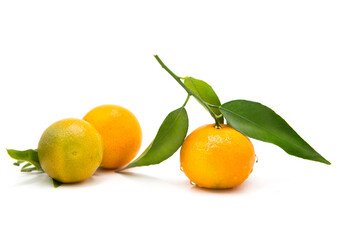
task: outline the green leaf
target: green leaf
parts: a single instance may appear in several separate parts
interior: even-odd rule
[[[169,114],[167,116],[161,125],[154,140],[142,154],[135,160],[128,165],[124,169],[141,166],[146,166],[160,163],[167,159],[171,156],[179,149],[183,142],[186,136],[188,128],[188,116],[186,111],[184,107],[178,109],[173,111]]]
[[[217,95],[213,89],[209,84],[204,81],[200,80],[190,77],[183,77],[185,86],[189,88],[190,90],[204,101],[208,103],[214,105],[219,106],[222,104],[221,103]],[[220,115],[221,113],[218,108],[210,107],[216,115]],[[224,118],[222,117],[220,118],[219,119],[219,123],[223,123],[224,122]],[[202,104],[200,101],[199,102]]]
[[[27,172],[40,171],[40,170],[35,167],[29,167],[25,168],[23,168],[22,167],[21,172]]]
[[[21,171],[22,171],[30,166],[34,166],[30,163],[26,163],[21,169]]]
[[[52,180],[54,188],[57,188],[63,184],[62,182],[58,181],[57,180],[52,178]]]
[[[24,161],[19,160],[14,163],[13,164],[13,165],[18,166],[20,166]]]
[[[283,118],[282,118],[271,109],[259,103],[245,100],[235,100],[223,104],[220,109],[225,118],[232,127],[238,131],[249,137],[274,144],[280,147],[291,155],[310,160],[321,162],[327,164],[332,164],[328,161],[317,152],[294,131]]]
[[[43,170],[40,165],[40,162],[39,162],[37,150],[33,150],[31,149],[23,151],[20,151],[11,149],[7,149],[9,156],[16,160],[18,160],[13,164],[19,167],[22,163],[26,163],[21,167],[21,172],[26,172],[39,171],[43,172]],[[63,184],[62,183],[54,179],[52,179],[53,184],[54,188],[56,188]]]
[[[39,162],[37,150],[29,149],[30,150],[20,151],[11,149],[7,149],[7,154],[8,152],[9,156],[18,161],[17,162],[13,164],[19,166],[23,163],[26,162],[28,163],[22,168],[22,171],[26,170],[28,172],[36,170],[39,171],[43,171],[40,165],[40,162]],[[35,167],[34,169],[32,168],[26,168],[30,166],[29,163]]]

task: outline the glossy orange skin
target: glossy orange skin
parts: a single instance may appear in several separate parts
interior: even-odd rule
[[[254,147],[248,138],[228,125],[222,124],[220,128],[215,128],[215,124],[209,124],[201,127],[193,131],[185,140],[182,146],[180,153],[181,168],[189,179],[195,184],[200,187],[219,189],[233,188],[245,181],[253,170],[255,159]]]
[[[140,148],[142,139],[142,133],[140,125],[135,115],[125,108],[115,105],[102,105],[97,107],[96,107],[87,113],[83,119],[94,126],[100,134],[103,140],[104,152],[101,167],[109,169],[115,169],[120,168],[128,164],[137,154]]]

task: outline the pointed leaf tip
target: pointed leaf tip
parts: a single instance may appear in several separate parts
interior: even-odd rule
[[[169,113],[161,125],[154,140],[148,147],[137,159],[132,162],[127,166],[119,171],[130,168],[142,166],[146,166],[160,163],[167,159],[171,156],[179,149],[183,142],[186,136],[188,128],[188,116],[184,106]]]
[[[63,184],[62,182],[55,180],[57,179],[51,178],[53,183],[53,187],[56,188],[57,188]]]
[[[272,143],[278,146],[291,155],[306,159],[324,163],[329,165],[332,164],[328,161],[316,151],[292,129],[288,123],[271,109],[259,103],[245,100],[235,100],[223,104],[220,108],[220,111],[231,126],[238,131],[249,137],[266,142]]]

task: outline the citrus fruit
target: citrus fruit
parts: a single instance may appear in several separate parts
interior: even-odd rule
[[[255,160],[255,155],[253,146],[248,138],[228,125],[222,124],[217,129],[214,124],[209,124],[201,127],[195,130],[185,139],[180,152],[181,168],[190,180],[193,183],[200,187],[220,189],[227,188],[232,188],[239,185],[246,180],[252,171]]]
[[[97,107],[96,107],[87,113],[83,119],[93,125],[98,131],[102,137],[104,146],[104,152],[101,167],[111,169],[121,168],[129,163],[136,155],[140,149],[142,138],[142,134],[140,125],[136,117],[128,109],[115,105],[102,105]]]
[[[38,149],[38,155],[40,164],[43,170],[51,177],[61,182],[66,183],[78,182],[87,179],[94,173],[101,163],[103,152],[102,140],[100,135],[94,127],[89,123],[83,120],[69,118],[71,119],[64,119],[54,123],[46,129],[39,140]]]

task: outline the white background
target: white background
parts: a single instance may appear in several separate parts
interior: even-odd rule
[[[359,88],[356,83],[360,78],[360,1],[322,1],[318,0],[292,1],[142,1],[12,1],[0,1],[0,192],[0,239],[18,239],[30,236],[39,239],[328,239],[359,239],[359,138]],[[174,72],[181,76],[189,75],[206,81],[213,86],[223,103],[235,99],[246,99],[260,102],[272,108],[285,119],[302,137],[331,162],[331,166],[290,156],[274,145],[253,141],[259,160],[248,180],[239,187],[223,191],[204,190],[192,185],[180,170],[178,153],[160,165],[129,170],[122,175],[100,169],[92,178],[81,183],[52,188],[50,179],[44,174],[32,174],[20,173],[6,153],[6,148],[22,149],[35,148],[42,133],[52,122],[69,117],[81,118],[93,107],[107,103],[121,105],[131,110],[138,118],[143,130],[142,151],[150,143],[162,121],[168,113],[181,105],[186,97],[184,90],[160,67],[153,57],[156,52]],[[192,98],[187,107],[190,120],[189,131],[213,121],[207,112]]]

